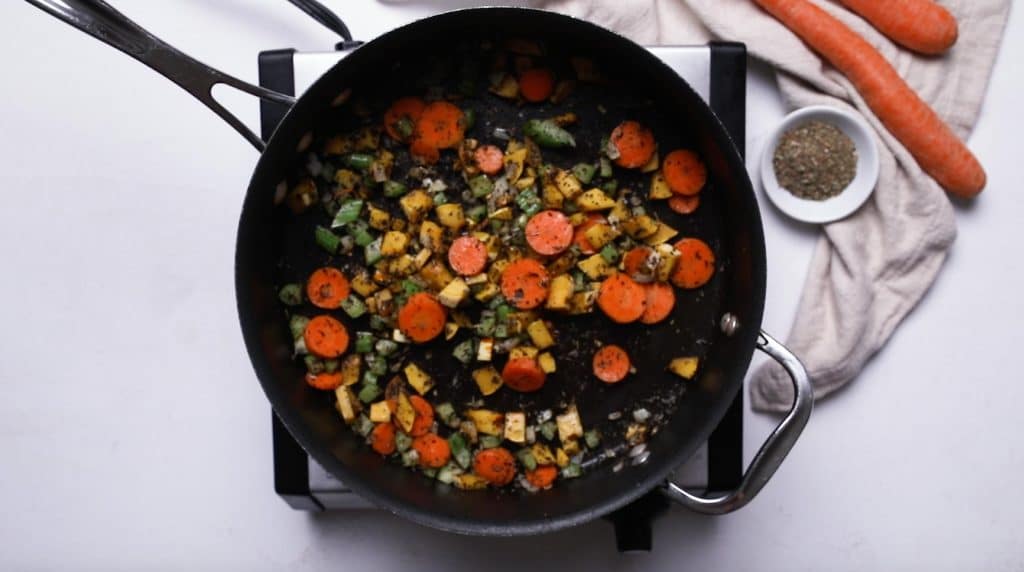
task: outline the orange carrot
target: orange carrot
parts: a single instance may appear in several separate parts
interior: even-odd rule
[[[473,461],[473,471],[478,475],[492,484],[498,486],[503,486],[512,482],[516,473],[516,466],[514,457],[507,449],[499,447],[477,451]]]
[[[501,290],[506,299],[515,307],[522,310],[534,309],[544,303],[548,296],[549,278],[544,266],[536,260],[524,258],[511,263],[503,271],[501,277]]]
[[[504,167],[504,153],[500,148],[494,145],[482,145],[474,151],[473,157],[477,167],[484,173],[488,175],[496,175],[502,171]]]
[[[449,265],[461,276],[471,276],[479,274],[484,270],[488,257],[486,245],[475,237],[469,236],[463,236],[454,240],[448,252]]]
[[[432,340],[443,331],[446,318],[446,312],[443,306],[437,301],[433,295],[423,292],[412,295],[398,312],[398,326],[400,331],[416,343],[422,343]]]
[[[645,246],[640,246],[632,249],[623,257],[623,262],[624,272],[632,277],[638,274],[645,266],[649,258],[654,252],[652,248]]]
[[[602,215],[595,213],[590,213],[586,221],[579,225],[575,230],[572,243],[579,247],[581,253],[590,255],[596,253],[596,250],[585,236],[586,231],[597,224],[602,224],[607,221]]]
[[[684,215],[691,214],[696,211],[700,204],[700,194],[687,196],[685,195],[674,195],[673,197],[669,198],[667,202],[670,209],[679,214]]]
[[[418,437],[413,440],[412,445],[413,449],[419,454],[419,462],[421,466],[435,469],[440,468],[447,464],[451,457],[450,447],[448,441],[433,433],[429,433]]]
[[[414,139],[410,146],[410,152],[420,163],[431,164],[438,162],[440,158],[440,150],[436,147],[428,143],[423,139]]]
[[[544,466],[540,466],[533,470],[525,473],[526,479],[530,484],[539,489],[545,489],[551,486],[557,478],[558,472],[557,466],[549,465]]]
[[[595,353],[592,363],[593,372],[596,377],[605,383],[612,384],[622,381],[629,373],[631,365],[630,359],[625,350],[616,345],[609,344],[603,346]]]
[[[670,315],[674,307],[676,298],[672,286],[664,283],[657,282],[643,285],[646,291],[646,301],[644,314],[641,317],[641,322],[645,324],[654,324],[662,321]]]
[[[336,268],[324,267],[313,272],[307,282],[307,297],[315,306],[325,309],[337,309],[350,293],[350,286],[349,282],[342,272]]]
[[[327,315],[320,315],[311,319],[304,330],[304,342],[309,352],[318,357],[326,359],[335,359],[346,352],[349,342],[349,335],[344,325],[336,319]]]
[[[446,101],[435,101],[430,103],[425,107],[416,124],[414,138],[423,145],[439,149],[451,148],[462,141],[464,132],[463,113],[460,108]]]
[[[398,129],[397,126],[403,119],[408,121],[413,129],[427,104],[419,97],[404,97],[395,101],[384,114],[384,127],[389,136],[398,141],[404,142],[408,140],[410,135],[403,136]]]
[[[597,304],[608,317],[619,323],[631,323],[641,318],[645,309],[646,293],[642,286],[623,273],[616,273],[602,282],[598,295]]]
[[[647,164],[651,159],[656,149],[656,143],[652,132],[646,127],[635,121],[624,121],[613,130],[609,141],[618,151],[619,156],[614,160],[617,165],[626,168],[638,168]]]
[[[685,238],[675,243],[674,248],[681,253],[671,277],[672,283],[682,288],[693,289],[701,287],[709,281],[715,272],[715,256],[710,247],[702,240],[695,238]]]
[[[758,4],[775,17],[848,78],[878,118],[915,158],[920,166],[950,193],[967,198],[973,197],[984,189],[987,177],[979,161],[943,120],[918,96],[880,52],[847,26],[807,0],[754,0]],[[887,9],[890,3],[886,2],[879,9]]]
[[[323,390],[336,390],[343,382],[343,377],[340,372],[330,373],[323,372],[319,374],[307,373],[305,379],[310,386]]]
[[[958,38],[958,23],[951,13],[933,0],[889,0],[882,2],[875,0],[840,0],[841,3],[867,20],[877,29],[898,44],[923,54],[932,55],[942,54],[955,44]]]
[[[554,88],[554,77],[551,71],[545,68],[532,68],[524,71],[520,74],[518,82],[521,96],[527,101],[535,103],[544,101],[550,97]]]
[[[409,396],[410,403],[415,411],[415,415],[412,427],[408,434],[414,437],[418,437],[426,434],[430,429],[434,421],[434,412],[432,407],[428,401],[417,395]]]
[[[390,423],[378,423],[371,432],[369,437],[371,446],[377,453],[387,456],[395,452],[396,448],[396,432],[394,426]]]
[[[535,358],[528,357],[519,357],[508,361],[502,371],[502,379],[505,385],[516,391],[524,393],[536,391],[542,388],[546,380],[546,375]]]
[[[542,255],[555,255],[564,251],[572,244],[574,236],[574,229],[567,216],[558,210],[546,210],[538,213],[529,220],[525,229],[525,238],[533,250]]]
[[[707,175],[705,166],[693,151],[680,149],[670,152],[665,158],[662,165],[662,172],[668,185],[673,192],[679,195],[695,195],[701,191],[706,182]]]

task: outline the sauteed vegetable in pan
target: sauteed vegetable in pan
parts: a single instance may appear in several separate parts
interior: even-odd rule
[[[316,255],[282,259],[279,298],[286,307],[296,358],[307,366],[304,381],[335,401],[340,418],[381,455],[460,489],[515,486],[534,492],[581,475],[589,465],[611,460],[616,470],[647,454],[645,443],[674,412],[674,404],[700,369],[702,349],[699,338],[656,360],[634,358],[646,335],[673,335],[696,318],[676,309],[714,294],[715,250],[697,225],[708,176],[700,156],[675,138],[665,137],[649,102],[639,101],[589,59],[555,51],[531,39],[509,38],[462,47],[459,59],[427,62],[426,80],[398,98],[351,90],[338,97],[336,130],[303,142],[303,167],[279,187],[276,200],[298,220],[316,222],[304,248],[317,249]],[[664,371],[674,374],[640,388],[632,381]]]

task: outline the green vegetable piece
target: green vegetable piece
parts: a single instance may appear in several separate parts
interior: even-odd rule
[[[599,173],[601,178],[611,178],[613,175],[613,169],[611,161],[606,157],[601,156],[600,161],[600,168]]]
[[[399,347],[397,343],[391,340],[381,339],[376,342],[375,347],[377,353],[386,357],[392,355]]]
[[[573,137],[569,132],[550,120],[545,120],[531,119],[525,124],[523,129],[524,133],[536,142],[540,147],[556,148],[575,147],[575,141]]]
[[[310,321],[307,317],[299,315],[292,315],[289,321],[289,328],[293,338],[293,340],[299,340],[303,339],[304,334],[306,327]]]
[[[395,437],[396,447],[397,451],[404,452],[408,450],[411,446],[412,441],[412,437],[402,432],[397,432]]]
[[[494,337],[502,339],[509,337],[509,333],[508,328],[506,324],[499,324],[495,326],[494,333]]]
[[[610,194],[615,193],[618,188],[618,180],[612,179],[603,184],[601,188],[605,193]]]
[[[364,384],[357,397],[364,403],[370,403],[376,400],[382,393],[381,388],[375,384]]]
[[[489,309],[496,310],[500,306],[505,304],[508,302],[502,294],[498,294],[493,298],[492,298],[488,305]]]
[[[344,312],[350,317],[354,319],[360,317],[366,313],[367,308],[363,301],[359,299],[359,297],[354,294],[350,293],[348,297],[341,302],[341,306]]]
[[[403,139],[410,137],[413,133],[414,129],[414,125],[411,119],[405,116],[401,116],[393,125],[395,129]]]
[[[364,437],[368,436],[374,428],[374,424],[366,415],[360,414],[357,418],[354,424],[354,430],[360,435]]]
[[[619,257],[619,252],[614,244],[607,244],[601,249],[600,253],[602,257],[606,262],[610,264],[614,264],[618,261]]]
[[[540,426],[539,430],[542,436],[547,440],[553,440],[556,434],[557,430],[557,426],[555,422],[551,421],[547,421]]]
[[[482,205],[477,205],[472,207],[466,211],[466,217],[473,221],[474,223],[478,223],[485,218],[487,214],[487,210],[486,206]]]
[[[479,444],[482,449],[487,449],[499,447],[501,444],[502,440],[500,437],[492,435],[481,435],[479,438]]]
[[[436,206],[440,206],[449,203],[448,198],[444,192],[438,192],[433,195],[433,201]]]
[[[594,449],[598,447],[600,443],[600,435],[596,429],[592,429],[584,433],[584,439],[586,446],[590,449]]]
[[[456,417],[454,406],[449,402],[445,402],[436,406],[435,411],[438,418],[446,425],[451,426],[453,421]],[[458,423],[455,424],[457,427]]]
[[[330,226],[334,229],[342,227],[357,220],[364,205],[364,201],[359,199],[352,199],[342,203]]]
[[[278,297],[281,302],[288,306],[296,306],[302,304],[303,293],[303,289],[300,284],[292,283],[283,286],[279,291]]]
[[[512,312],[512,308],[507,304],[503,303],[495,309],[496,320],[498,324],[507,324],[508,318]]]
[[[374,235],[364,228],[360,228],[356,229],[353,229],[350,233],[353,238],[356,245],[364,248],[374,241],[375,239]]]
[[[471,363],[474,359],[476,355],[475,339],[470,338],[470,339],[465,340],[454,347],[452,354],[457,360],[465,364]]]
[[[325,369],[323,361],[312,355],[305,355],[303,360],[309,373],[316,375],[324,372]]]
[[[481,312],[480,320],[475,327],[477,334],[483,337],[489,337],[493,336],[496,325],[495,320],[495,315],[493,311],[486,310]]]
[[[515,200],[519,207],[527,217],[532,216],[541,210],[543,203],[535,192],[531,190],[524,190],[518,194]],[[525,221],[521,226],[521,228],[525,227]]]
[[[369,324],[371,328],[375,330],[383,330],[392,329],[388,321],[388,320],[378,315],[375,314],[370,316]],[[380,352],[379,348],[377,352]]]
[[[446,484],[452,484],[457,476],[462,473],[462,470],[452,462],[449,462],[437,472],[436,479],[440,482]]]
[[[580,477],[582,474],[582,467],[577,463],[571,463],[561,470],[561,477],[567,479]]]
[[[374,345],[374,335],[370,332],[356,332],[355,352],[360,353],[368,353],[372,352]]]
[[[339,369],[340,365],[339,360],[335,359],[330,359],[328,360],[323,360],[324,371],[328,373],[335,373]]]
[[[421,285],[409,279],[404,279],[401,284],[403,292],[410,295],[424,291]]]
[[[492,219],[490,224],[491,228],[491,232],[495,234],[500,234],[504,226],[504,221],[496,219]]]
[[[586,288],[586,277],[583,273],[579,272],[574,272],[573,275],[574,292],[583,292]]]
[[[405,195],[408,189],[404,184],[390,180],[383,183],[383,193],[386,197],[395,198]]]
[[[374,265],[382,259],[381,249],[382,243],[382,237],[378,237],[364,247],[364,257],[367,265]]]
[[[362,379],[363,384],[368,385],[377,385],[381,377],[375,373],[368,370],[363,372]]]
[[[437,469],[429,468],[421,468],[421,472],[426,476],[430,478],[434,478],[438,475],[438,471]]]
[[[388,368],[387,360],[383,357],[375,354],[370,354],[365,357],[365,362],[369,371],[379,377],[386,375]]]
[[[336,254],[340,246],[341,239],[331,231],[331,230],[321,226],[317,226],[315,230],[315,239],[317,244],[327,252],[330,254]]]
[[[531,471],[537,468],[536,460],[530,449],[521,449],[516,455],[519,461],[526,470]]]
[[[595,166],[591,164],[581,163],[576,165],[572,168],[572,172],[579,181],[584,184],[589,184],[593,178],[596,171]]]
[[[476,118],[476,113],[474,109],[470,108],[462,109],[463,113],[463,117],[462,121],[464,129],[464,131],[468,131],[472,129],[475,124]]]
[[[453,458],[458,465],[464,469],[468,469],[472,460],[472,455],[469,449],[463,434],[459,432],[451,434],[448,438],[448,442]]]
[[[419,456],[418,452],[414,449],[408,449],[402,453],[401,459],[402,465],[406,467],[413,467],[418,465],[419,460]]]
[[[480,175],[468,181],[470,188],[474,197],[481,198],[486,197],[493,192],[493,182],[485,175]]]
[[[356,170],[365,171],[370,168],[374,160],[373,155],[361,153],[353,153],[345,157],[345,161],[346,165]]]

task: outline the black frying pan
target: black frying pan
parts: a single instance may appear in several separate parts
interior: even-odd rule
[[[297,100],[246,83],[201,64],[147,33],[101,0],[27,0],[34,5],[138,59],[187,90],[222,117],[263,153],[248,188],[239,225],[236,259],[237,304],[244,338],[258,378],[279,417],[310,455],[359,494],[400,515],[437,528],[471,534],[515,535],[545,532],[589,521],[623,506],[656,488],[685,506],[710,515],[730,512],[749,502],[777,469],[807,422],[812,404],[810,383],[800,362],[769,335],[759,332],[765,295],[765,251],[758,207],[743,163],[731,139],[707,105],[677,74],[643,48],[600,27],[554,13],[516,8],[484,8],[445,13],[404,26],[352,51]],[[699,216],[679,227],[687,234],[707,239],[720,258],[714,282],[679,303],[675,323],[644,329],[572,320],[558,325],[562,339],[596,336],[628,346],[641,372],[622,390],[582,387],[587,361],[560,360],[561,389],[504,398],[515,406],[549,407],[566,398],[565,387],[577,400],[586,425],[599,423],[605,411],[671,395],[676,410],[647,445],[650,452],[623,470],[613,471],[612,463],[593,462],[584,476],[535,495],[503,491],[458,491],[383,460],[341,422],[330,400],[299,381],[304,370],[291,358],[291,339],[275,291],[282,282],[307,272],[314,263],[309,221],[295,218],[274,204],[275,189],[292,175],[302,159],[299,149],[303,140],[344,124],[334,103],[344,90],[365,91],[367,101],[386,101],[411,92],[430,62],[445,62],[467,41],[523,34],[593,59],[621,87],[579,94],[583,102],[608,104],[610,118],[584,117],[579,155],[593,158],[600,135],[608,132],[616,112],[637,114],[647,124],[654,125],[659,142],[697,149],[709,168],[709,185]],[[717,425],[739,390],[755,347],[764,351],[788,369],[795,387],[795,405],[756,456],[736,492],[713,499],[699,498],[666,481],[672,470],[687,460]],[[211,98],[211,88],[220,82],[291,109],[266,144]],[[684,352],[702,355],[700,377],[684,387],[651,364]],[[317,2],[290,0],[324,22],[330,17]],[[497,107],[484,113],[484,122],[514,120]],[[343,24],[331,22],[350,41]],[[358,43],[346,41],[339,48],[350,49]]]

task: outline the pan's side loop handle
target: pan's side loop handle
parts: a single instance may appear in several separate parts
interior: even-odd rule
[[[810,379],[805,368],[798,358],[783,345],[762,331],[757,342],[757,348],[779,363],[789,373],[794,389],[794,403],[788,413],[768,438],[752,461],[736,490],[715,498],[700,497],[690,493],[673,483],[668,482],[662,490],[669,498],[698,513],[716,515],[730,513],[744,506],[753,499],[774,474],[794,445],[802,432],[810,416],[813,406],[813,391]]]
[[[72,26],[122,51],[163,75],[190,93],[228,123],[262,153],[265,147],[263,140],[219,103],[212,95],[214,85],[223,84],[260,98],[290,106],[294,104],[294,98],[240,80],[208,66],[179,51],[148,32],[102,0],[26,0],[31,4]]]
[[[321,24],[339,35],[344,40],[336,45],[337,50],[347,50],[360,46],[363,42],[354,40],[353,37],[345,23],[332,11],[316,0],[289,0],[289,2]]]

